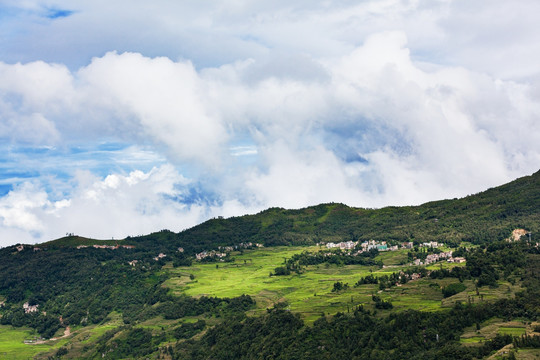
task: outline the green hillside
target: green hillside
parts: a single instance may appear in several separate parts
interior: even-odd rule
[[[51,246],[73,246],[104,243],[110,245],[121,244],[132,244],[144,249],[159,251],[173,251],[181,245],[189,255],[208,249],[248,242],[261,243],[267,246],[292,245],[314,245],[321,241],[372,240],[399,241],[442,241],[448,244],[457,245],[463,240],[478,244],[507,236],[514,228],[524,228],[534,233],[540,231],[540,171],[534,174],[486,191],[459,199],[435,201],[418,206],[390,207],[379,209],[352,208],[339,203],[323,204],[297,210],[288,210],[280,208],[272,208],[253,215],[228,218],[215,218],[176,234],[166,230],[144,236],[132,237],[122,240],[92,240],[77,236],[68,236],[45,244]]]
[[[120,242],[113,240],[100,240],[92,239],[74,235],[68,235],[62,238],[43,243],[41,246],[47,248],[51,248],[58,247],[56,248],[69,247],[85,246],[102,245],[106,245],[115,246]],[[120,243],[124,243],[122,240]]]
[[[215,218],[179,233],[163,230],[152,234],[118,240],[98,240],[72,235],[38,245],[19,245],[0,249],[0,358],[122,359],[127,358],[162,359],[469,359],[500,355],[528,358],[540,355],[540,251],[535,239],[540,227],[540,171],[502,186],[460,199],[437,201],[417,206],[362,209],[331,203],[295,210],[272,208],[257,214],[230,218]],[[522,237],[519,241],[507,241],[515,228]]]
[[[170,234],[168,240],[176,245],[181,243],[187,251],[197,252],[211,247],[224,246],[246,242],[262,243],[266,246],[287,245],[313,245],[322,241],[366,240],[415,241],[440,241],[456,245],[463,241],[468,241],[478,244],[507,236],[514,228],[525,228],[535,233],[540,230],[540,171],[532,175],[518,179],[508,184],[460,199],[436,201],[417,206],[399,207],[388,207],[380,209],[364,209],[348,207],[342,204],[323,204],[299,210],[287,210],[279,208],[271,208],[258,214],[226,219],[213,219],[178,234]],[[155,243],[156,235],[132,239],[140,243]]]

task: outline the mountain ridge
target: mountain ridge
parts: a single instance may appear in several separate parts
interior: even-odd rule
[[[414,206],[391,206],[375,209],[350,207],[340,203],[325,203],[300,209],[268,208],[256,214],[211,219],[177,233],[164,230],[146,235],[125,238],[120,240],[99,240],[75,236],[69,236],[43,243],[47,246],[56,247],[101,243],[111,245],[122,243],[137,246],[153,246],[160,251],[171,251],[180,246],[190,254],[219,246],[230,246],[247,241],[261,243],[266,246],[285,245],[312,245],[320,242],[338,240],[378,240],[413,241],[417,239],[428,241],[440,240],[457,245],[462,241],[481,242],[493,238],[499,238],[519,226],[535,233],[539,231],[540,216],[534,211],[540,207],[540,170],[532,174],[516,179],[508,183],[460,198],[437,200]],[[160,243],[165,246],[155,246]]]

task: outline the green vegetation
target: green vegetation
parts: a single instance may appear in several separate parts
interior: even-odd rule
[[[460,340],[461,343],[468,344],[476,344],[485,341],[485,338],[482,336],[473,336],[471,337],[462,337]]]
[[[454,295],[466,290],[467,287],[462,283],[452,283],[443,288],[442,291],[444,297],[447,298]]]
[[[539,232],[540,216],[537,210],[540,203],[540,171],[533,175],[522,178],[508,184],[474,195],[461,199],[437,201],[414,207],[390,207],[376,210],[351,208],[341,204],[324,204],[300,210],[289,210],[273,208],[255,215],[223,219],[213,219],[177,235],[177,241],[183,243],[186,250],[196,252],[211,248],[244,242],[262,243],[266,246],[289,245],[313,245],[321,241],[370,240],[393,241],[397,242],[410,241],[417,243],[432,241],[438,241],[453,246],[465,241],[475,244],[480,244],[507,237],[514,228],[525,228],[534,233]]]
[[[272,358],[287,359],[431,359],[486,358],[506,346],[513,347],[519,356],[539,347],[538,320],[540,308],[540,249],[526,238],[512,242],[506,241],[516,227],[538,233],[540,201],[540,172],[468,198],[434,202],[414,207],[391,207],[375,210],[350,208],[341,204],[324,204],[300,210],[270,209],[255,215],[212,220],[177,234],[164,230],[150,235],[100,241],[72,235],[36,246],[11,246],[0,251],[0,358],[26,359],[30,358],[101,359],[139,358],[190,359]],[[370,242],[381,250],[410,241],[408,248],[384,252],[375,249],[359,252],[360,248],[326,249],[325,242]],[[450,249],[467,263],[436,262],[427,266],[411,266]],[[440,248],[420,246],[430,240],[445,244]],[[40,343],[24,344],[32,338]]]
[[[234,262],[220,264],[219,269],[213,264],[200,263],[190,267],[181,267],[170,269],[171,277],[164,283],[178,295],[183,294],[196,297],[204,296],[233,297],[248,294],[256,301],[257,309],[252,313],[260,313],[280,302],[286,302],[290,310],[301,314],[303,319],[310,323],[314,321],[323,313],[330,314],[351,311],[359,305],[373,307],[371,295],[380,290],[378,286],[349,287],[347,290],[333,291],[336,282],[352,285],[365,276],[385,277],[406,267],[383,269],[376,266],[322,264],[305,266],[300,274],[294,272],[286,276],[270,276],[276,266],[305,251],[319,252],[317,247],[275,247],[248,251],[234,256]],[[423,309],[439,308],[442,297],[439,287],[435,290],[429,287],[430,281],[412,283],[408,286],[399,287],[399,292],[388,291],[380,296],[391,298],[400,308]],[[187,274],[194,274],[194,279],[190,281]]]
[[[15,329],[9,326],[0,326],[0,358],[5,359],[30,359],[37,354],[49,351],[52,349],[59,347],[59,345],[53,343],[35,344],[26,344],[25,341],[34,341],[39,337],[32,329],[18,328]]]
[[[526,332],[524,327],[500,327],[498,333],[505,335],[517,336],[518,337],[525,334]]]
[[[123,241],[107,240],[97,240],[69,234],[65,237],[52,241],[41,244],[40,246],[44,248],[55,248],[70,247],[85,246],[102,245],[115,246],[119,244],[128,244]]]

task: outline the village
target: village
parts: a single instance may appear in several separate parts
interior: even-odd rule
[[[351,255],[356,256],[374,249],[380,252],[391,251],[396,251],[400,249],[413,249],[414,245],[413,242],[405,242],[400,245],[402,246],[396,245],[388,246],[387,241],[379,241],[369,240],[361,243],[350,241],[336,243],[332,242],[329,242],[325,244],[321,243],[317,244],[320,246],[325,245],[328,250],[332,249],[349,250],[348,254]],[[465,258],[461,257],[452,257],[453,251],[443,252],[438,253],[428,254],[424,260],[416,259],[409,265],[421,266],[419,265],[428,265],[440,261],[445,260],[452,263],[460,263],[465,262]],[[433,249],[443,247],[445,244],[433,241],[420,243],[419,248],[426,248]],[[355,252],[352,252],[356,249],[359,249]]]
[[[112,246],[114,245],[101,245],[93,244],[95,245],[90,246],[97,249],[109,249],[116,250],[120,248],[130,249],[134,249],[135,247],[136,246],[130,245],[119,245],[119,244]],[[80,249],[86,248],[90,247],[89,245],[79,245],[75,248]]]
[[[390,247],[386,241],[379,241],[371,240],[362,242],[356,241],[317,243],[317,246],[324,247],[329,250],[338,249],[347,252],[347,255],[357,256],[375,249],[380,252],[395,251],[402,249],[412,250],[414,246],[413,242],[404,242],[400,245],[391,245]],[[246,249],[258,248],[265,247],[261,244],[248,242],[239,244],[232,246],[219,246],[217,250],[205,250],[195,255],[196,260],[200,261],[206,259],[216,259],[224,262],[231,252]],[[416,259],[408,265],[414,266],[427,265],[440,261],[445,260],[452,263],[460,263],[465,262],[465,258],[461,257],[453,257],[453,251],[439,251],[441,252],[427,254],[426,259]],[[444,247],[443,243],[431,241],[419,244],[418,248],[433,249]],[[166,256],[165,254],[161,254],[154,260],[158,260]],[[178,251],[183,253],[183,248],[179,248]],[[329,251],[328,255],[332,255]]]
[[[200,261],[207,258],[217,258],[222,260],[227,257],[230,252],[235,251],[247,249],[260,248],[265,247],[259,243],[245,242],[247,243],[242,243],[232,246],[224,246],[226,247],[219,246],[217,251],[215,250],[203,251],[195,255],[196,259]]]

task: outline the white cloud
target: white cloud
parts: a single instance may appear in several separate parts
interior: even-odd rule
[[[196,205],[188,206],[180,203],[173,198],[182,194],[182,190],[178,188],[184,186],[190,182],[181,176],[170,166],[163,166],[146,173],[135,171],[127,175],[111,174],[104,179],[100,179],[87,172],[77,173],[77,186],[70,198],[52,201],[45,190],[31,183],[24,183],[0,199],[0,247],[19,242],[32,243],[45,241],[63,236],[67,232],[74,232],[80,235],[106,239],[115,238],[123,238],[128,235],[139,235],[166,228],[178,231],[202,221],[207,214],[204,209]]]
[[[30,183],[26,183],[2,198],[0,202],[0,217],[3,227],[11,228],[15,228],[35,234],[38,234],[45,229],[45,225],[40,222],[39,218],[35,215],[34,211],[48,211],[52,204],[48,201],[46,192],[40,189],[36,189],[34,185]]]
[[[5,35],[0,42],[0,57],[9,62],[40,60],[68,64],[73,69],[87,64],[93,56],[100,56],[112,50],[138,52],[150,57],[165,56],[175,60],[180,58],[191,59],[198,68],[225,64],[252,57],[258,59],[270,53],[307,54],[317,58],[343,56],[361,44],[372,34],[387,31],[403,31],[407,36],[415,59],[442,64],[466,67],[498,77],[525,77],[539,72],[535,61],[540,51],[538,36],[539,25],[535,15],[539,6],[537,0],[476,2],[460,0],[380,0],[331,2],[320,0],[290,2],[276,1],[269,3],[250,1],[225,0],[218,2],[187,2],[118,0],[114,2],[100,0],[54,1],[54,8],[75,11],[69,18],[45,19],[47,4],[39,0],[21,2],[4,1],[5,14],[0,25],[0,29]]]
[[[363,45],[342,58],[318,60],[303,57],[303,63],[313,68],[301,78],[290,77],[279,60],[267,59],[263,67],[255,60],[198,71],[188,62],[174,62],[166,58],[149,58],[133,53],[108,53],[75,73],[66,72],[65,68],[46,64],[2,65],[3,75],[8,81],[4,89],[4,103],[12,117],[20,116],[18,121],[3,121],[4,133],[13,128],[18,129],[10,135],[20,141],[66,140],[104,136],[145,144],[149,141],[166,152],[172,161],[199,163],[215,168],[227,158],[229,144],[236,134],[248,134],[257,144],[270,145],[278,140],[308,148],[328,139],[329,133],[338,133],[338,142],[349,141],[359,156],[391,147],[397,156],[408,148],[419,163],[425,167],[453,169],[457,175],[494,165],[486,174],[501,181],[509,178],[508,168],[523,172],[523,168],[509,167],[508,163],[516,153],[534,157],[538,150],[533,143],[539,132],[535,119],[539,111],[539,104],[531,95],[531,85],[514,81],[503,81],[460,68],[444,67],[430,71],[423,70],[412,61],[405,34],[401,32],[386,32],[369,37]],[[32,86],[8,86],[39,75],[55,86],[50,93],[38,91]],[[327,143],[322,145],[333,151],[338,144]],[[28,132],[29,127],[41,128],[38,133]],[[22,98],[24,106],[8,95]],[[519,136],[507,137],[509,130]],[[362,136],[364,144],[352,135]]]
[[[71,85],[72,76],[65,66],[47,64],[43,62],[35,62],[24,65],[19,64],[9,65],[0,62],[0,137],[9,138],[14,141],[43,145],[55,145],[61,138],[54,120],[50,120],[62,112],[69,111],[69,101],[74,92]]]
[[[126,124],[128,128],[138,126],[138,137],[149,137],[159,143],[166,145],[172,158],[196,160],[212,163],[219,159],[219,150],[227,135],[219,119],[208,113],[204,93],[204,85],[190,62],[174,62],[166,58],[149,59],[138,54],[126,53],[119,55],[115,53],[108,53],[103,58],[94,59],[90,65],[80,70],[77,76],[85,85],[89,95],[89,101],[93,101],[127,117],[133,116],[136,120],[135,124]]]
[[[0,137],[14,139],[18,142],[36,145],[50,145],[57,144],[60,138],[60,135],[54,123],[46,118],[41,113],[23,114],[17,114],[12,111],[8,111],[0,115],[4,117],[4,121],[0,122]]]
[[[321,147],[306,151],[289,148],[284,142],[278,142],[264,149],[264,155],[268,164],[263,171],[256,171],[250,174],[246,181],[246,185],[249,194],[255,198],[255,203],[260,204],[264,207],[277,206],[288,208],[298,208],[325,202],[359,203],[366,202],[367,196],[361,192],[361,164],[344,164],[330,151]]]
[[[0,136],[7,137],[16,142],[25,141],[36,144],[57,144],[62,134],[63,140],[92,139],[97,136],[144,142],[149,140],[167,149],[171,158],[193,160],[216,166],[220,158],[221,146],[228,136],[218,118],[208,113],[204,93],[204,85],[197,73],[189,62],[174,62],[166,58],[150,59],[134,53],[120,54],[110,53],[98,59],[76,73],[71,73],[63,66],[46,64],[41,62],[11,65],[0,63]]]
[[[274,149],[266,155],[265,171],[256,174],[249,183],[265,204],[277,203],[294,207],[325,201],[342,201],[352,205],[369,206],[418,203],[438,198],[462,196],[508,181],[515,177],[535,171],[540,150],[534,139],[539,139],[539,125],[533,121],[540,114],[537,101],[530,96],[530,85],[495,79],[460,68],[443,67],[434,71],[423,71],[411,61],[403,33],[390,32],[374,35],[364,45],[338,61],[325,63],[332,79],[331,86],[295,82],[296,94],[307,101],[298,107],[282,101],[272,115],[265,118],[267,108],[261,107],[262,114],[251,117],[258,130],[256,139],[264,139],[271,144],[280,139],[289,144],[303,144],[286,154]],[[337,132],[334,142],[351,142],[349,151],[356,152],[369,162],[356,169],[354,180],[342,176],[349,165],[330,158],[316,146],[327,131]],[[256,99],[264,90],[252,88],[250,99]],[[326,151],[339,147],[340,143],[326,142]],[[334,174],[335,186],[330,186],[330,176],[325,174]],[[286,95],[289,82],[281,87]],[[270,102],[281,96],[274,96]]]
[[[345,1],[330,3],[326,1],[279,2],[226,1],[209,8],[208,3],[130,2],[77,1],[63,4],[76,12],[67,18],[39,20],[41,2],[27,1],[23,12],[7,20],[14,29],[25,29],[0,41],[0,60],[15,58],[40,60],[24,64],[0,63],[0,137],[7,143],[69,147],[81,143],[116,141],[131,146],[108,159],[119,166],[100,170],[98,155],[82,161],[55,158],[48,170],[67,168],[68,179],[36,179],[31,185],[23,184],[1,199],[2,232],[31,233],[41,239],[70,231],[97,237],[123,236],[172,226],[165,223],[192,224],[208,216],[244,214],[270,206],[300,207],[332,200],[365,207],[408,204],[469,194],[536,171],[540,160],[540,80],[538,26],[533,14],[538,5],[533,0],[510,4],[497,0],[488,6],[455,0],[425,1]],[[38,161],[18,154],[24,165]],[[182,197],[187,190],[196,192],[189,202]],[[151,163],[172,164],[147,171]],[[25,183],[16,173],[5,177]],[[68,65],[55,64],[50,59],[59,59]]]
[[[247,134],[260,146],[271,146],[279,140],[304,152],[320,146],[330,151],[348,141],[348,151],[366,158],[372,153],[387,153],[390,158],[402,159],[404,163],[414,162],[417,169],[434,172],[443,180],[451,172],[465,186],[469,178],[478,178],[477,190],[488,178],[495,182],[507,181],[515,174],[532,170],[524,159],[535,159],[539,151],[534,144],[539,130],[534,120],[539,112],[539,104],[531,95],[530,84],[496,79],[460,68],[444,67],[429,71],[423,70],[412,61],[405,34],[401,32],[386,32],[369,37],[363,45],[342,58],[319,60],[302,58],[303,63],[315,70],[300,78],[289,76],[289,70],[283,70],[281,60],[268,58],[263,66],[254,60],[198,71],[188,62],[174,62],[166,58],[149,58],[133,53],[107,53],[76,73],[67,73],[65,68],[39,63],[39,73],[57,87],[50,95],[39,95],[32,86],[16,87],[5,86],[3,91],[20,96],[25,104],[19,121],[24,124],[26,113],[31,113],[44,138],[69,140],[99,135],[145,143],[150,140],[159,148],[164,149],[173,162],[205,163],[214,169],[230,155],[227,145],[236,134]],[[15,72],[20,79],[35,77],[36,65],[4,65],[3,72],[8,79]],[[35,134],[19,126],[19,133]],[[59,107],[69,113],[59,117]],[[17,116],[16,102],[11,111]],[[506,136],[510,130],[516,137]]]
[[[40,61],[35,61],[24,65],[19,63],[11,65],[0,63],[0,77],[2,81],[0,84],[0,91],[5,94],[19,94],[23,95],[20,105],[22,109],[32,108],[37,110],[41,110],[45,108],[49,110],[57,108],[64,109],[69,102],[70,98],[73,93],[72,86],[72,77],[69,71],[65,66],[56,64],[50,64]]]

